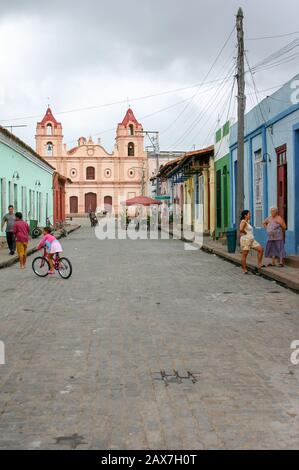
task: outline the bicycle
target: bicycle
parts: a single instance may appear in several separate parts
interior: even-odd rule
[[[60,257],[58,252],[56,253],[53,258],[54,267],[55,269],[63,279],[67,279],[71,277],[72,273],[72,265],[70,261],[65,257]],[[50,269],[50,265],[48,261],[47,256],[46,249],[44,249],[43,255],[35,258],[32,263],[32,268],[34,273],[39,277],[46,277],[48,274]]]

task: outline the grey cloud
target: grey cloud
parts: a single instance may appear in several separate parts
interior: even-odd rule
[[[234,25],[237,8],[243,3],[246,37],[262,36],[298,30],[297,21],[299,9],[297,0],[285,0],[282,4],[268,0],[232,1],[214,0],[207,1],[197,0],[133,0],[129,1],[111,0],[60,1],[42,2],[38,0],[14,0],[8,3],[1,0],[0,28],[11,23],[21,30],[15,35],[11,33],[16,42],[11,51],[12,56],[22,49],[22,55],[16,63],[8,54],[6,67],[7,79],[7,99],[1,111],[1,116],[8,117],[43,112],[47,95],[51,96],[54,106],[61,110],[121,99],[128,95],[132,97],[200,82],[203,78]],[[73,139],[80,127],[93,130],[114,127],[125,107],[121,105],[118,109],[63,116],[67,141]],[[293,62],[272,71],[256,74],[257,86],[262,89],[284,82],[297,72],[298,66]],[[252,65],[293,38],[280,38],[271,40],[245,42]],[[134,103],[134,107],[141,116],[180,100],[182,96],[178,94],[173,96],[150,101]],[[214,79],[227,73],[227,60],[235,55],[235,36],[209,78]],[[178,107],[149,119],[148,123],[159,129],[167,127],[166,123],[176,118],[182,107]],[[163,139],[164,146],[170,145],[184,129],[184,119],[180,119]],[[200,104],[191,103],[185,115],[189,118],[202,110]],[[27,136],[30,140],[34,134],[34,122],[30,121]],[[28,23],[32,20],[30,31],[22,30]],[[28,34],[32,39],[24,49]],[[11,37],[5,47],[11,48]],[[111,82],[115,87],[112,91]]]

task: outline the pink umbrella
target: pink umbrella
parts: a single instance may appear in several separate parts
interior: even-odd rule
[[[162,204],[162,202],[145,196],[139,196],[132,198],[125,201],[123,204],[127,205],[125,206],[141,205],[145,206],[158,205]]]

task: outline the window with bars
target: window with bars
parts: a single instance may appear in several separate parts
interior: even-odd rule
[[[89,180],[94,180],[95,178],[95,168],[90,166],[86,168],[86,179]]]
[[[27,191],[26,187],[22,186],[22,211],[24,220],[27,220],[28,216],[27,211]]]
[[[7,185],[5,177],[0,179],[1,187],[1,208],[0,206],[1,212],[1,221],[6,212],[7,206],[6,200],[7,198]]]
[[[260,149],[254,152],[254,225],[257,227],[262,227],[263,215],[263,171],[262,150]]]

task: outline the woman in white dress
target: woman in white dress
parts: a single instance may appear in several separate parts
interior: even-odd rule
[[[247,258],[248,254],[251,249],[257,251],[258,255],[258,272],[263,266],[264,268],[263,261],[263,249],[261,245],[254,239],[253,231],[253,227],[249,224],[250,218],[250,210],[244,210],[241,215],[240,232],[240,245],[242,253],[242,257],[241,259],[242,265],[242,269],[244,274],[248,274],[247,265]]]

